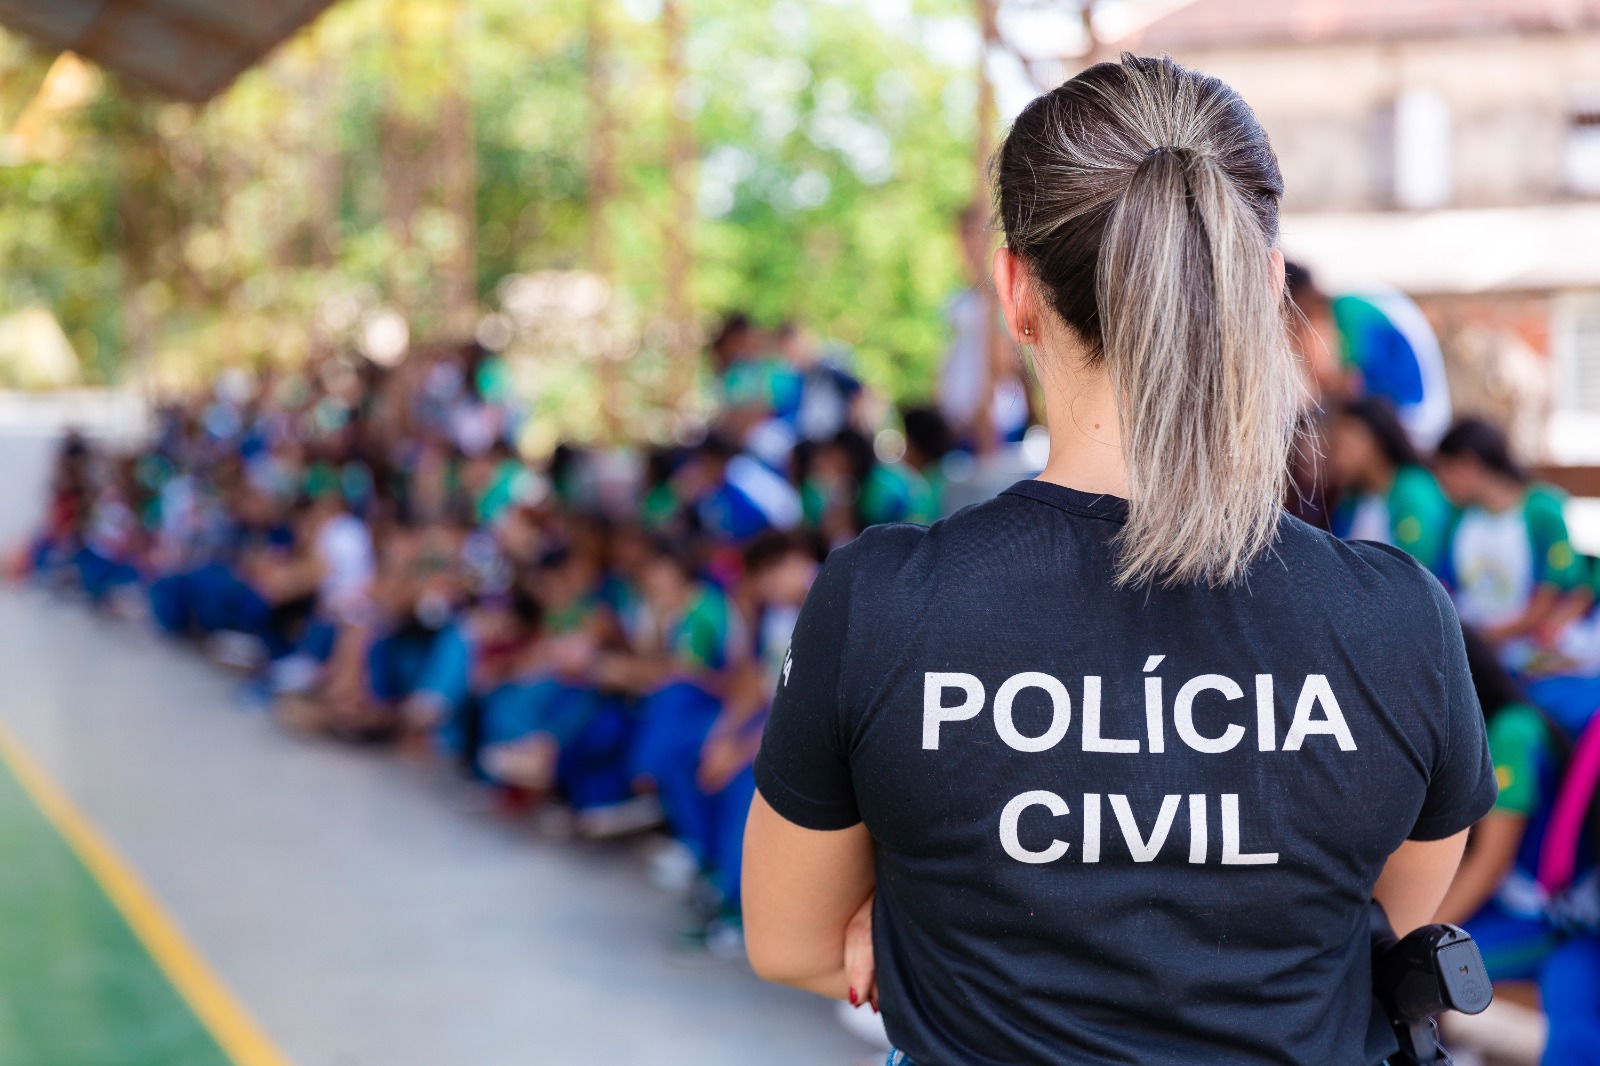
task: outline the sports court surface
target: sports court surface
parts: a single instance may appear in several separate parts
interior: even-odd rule
[[[305,741],[278,730],[233,676],[136,625],[107,620],[32,588],[0,587],[0,946],[0,1064],[30,1066],[494,1066],[509,1064],[850,1066],[873,1059],[867,1047],[834,1024],[829,1005],[805,994],[763,985],[741,966],[686,954],[675,946],[678,904],[649,885],[630,846],[583,846],[545,841],[528,826],[493,817],[447,773],[425,763]],[[37,443],[0,439],[0,500],[38,499],[30,482],[45,451]],[[27,515],[0,514],[0,536],[8,542],[27,525]]]

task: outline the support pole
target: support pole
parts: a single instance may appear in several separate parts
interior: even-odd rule
[[[446,329],[455,337],[470,337],[475,330],[478,312],[476,239],[477,233],[477,178],[474,111],[470,85],[472,67],[468,51],[470,0],[456,0],[455,31],[448,45],[451,71],[441,106],[440,153],[443,204],[455,228],[457,242],[445,273],[444,314]]]
[[[608,210],[615,187],[613,129],[613,118],[610,102],[610,37],[607,16],[607,0],[588,0],[587,67],[590,134],[587,211],[589,268],[609,284],[613,283]],[[601,391],[601,433],[609,443],[620,438],[621,417],[617,409],[618,369],[612,352],[599,350],[597,369]]]
[[[691,280],[693,269],[693,231],[696,208],[694,190],[696,147],[692,122],[680,109],[679,95],[684,79],[686,42],[687,0],[663,0],[661,17],[664,42],[663,75],[668,97],[666,164],[669,200],[664,235],[665,311],[669,404],[674,411],[683,411],[694,381],[694,360],[697,349]]]

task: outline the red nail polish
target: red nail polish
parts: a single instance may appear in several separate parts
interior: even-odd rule
[[[858,997],[855,990],[852,986],[848,991],[848,999],[851,1006],[854,1007],[859,1005]]]

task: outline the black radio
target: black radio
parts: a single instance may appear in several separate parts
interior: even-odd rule
[[[1436,924],[1422,927],[1401,938],[1396,937],[1382,909],[1375,903],[1371,909],[1371,944],[1374,994],[1399,1044],[1399,1052],[1386,1060],[1388,1066],[1406,1066],[1450,1063],[1448,1054],[1439,1042],[1435,1016],[1448,1010],[1474,1015],[1486,1009],[1492,999],[1492,988],[1480,951],[1470,935],[1456,925]]]

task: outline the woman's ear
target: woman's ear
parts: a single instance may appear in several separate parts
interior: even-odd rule
[[[1275,300],[1280,301],[1287,299],[1286,284],[1286,265],[1285,258],[1281,249],[1273,248],[1270,254],[1270,279]]]
[[[1019,344],[1032,344],[1036,342],[1037,325],[1033,320],[1028,297],[1028,274],[1022,257],[1003,246],[995,250],[992,262],[993,278],[1004,320],[1010,337]]]

